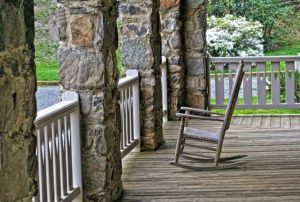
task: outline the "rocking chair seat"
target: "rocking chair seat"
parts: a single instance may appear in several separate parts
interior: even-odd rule
[[[206,130],[201,129],[197,129],[188,127],[185,127],[183,133],[183,137],[186,138],[195,139],[205,141],[216,143],[218,143],[219,139],[219,133]]]

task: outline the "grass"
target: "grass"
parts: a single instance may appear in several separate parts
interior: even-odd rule
[[[37,81],[58,81],[58,62],[56,56],[57,48],[58,48],[56,44],[51,44],[49,41],[38,39],[35,41],[36,53],[36,59],[35,57],[36,69]]]
[[[234,115],[248,115],[269,114],[300,114],[300,109],[235,109],[234,111]],[[213,109],[212,111],[225,114],[225,109]]]
[[[119,77],[120,79],[122,76],[122,67],[121,56],[121,52],[119,47],[116,51],[116,54],[117,66]]]
[[[298,55],[300,52],[300,41],[293,41],[295,42],[290,42],[288,43],[276,50],[267,52],[264,54],[267,56],[271,56],[288,55]]]
[[[300,109],[235,109],[234,112],[235,115],[248,114],[300,114]],[[213,109],[212,111],[225,114],[225,109]],[[253,104],[257,104],[257,97],[252,97],[252,102]],[[243,99],[240,99],[239,97],[238,102],[239,104],[243,104]],[[230,99],[225,99],[223,103],[228,104],[229,100]],[[216,102],[213,98],[210,103],[215,104]],[[267,103],[271,103],[271,99],[267,99]]]
[[[48,63],[38,63],[36,64],[36,68],[37,80],[40,81],[58,81],[58,63],[56,62],[50,62]]]

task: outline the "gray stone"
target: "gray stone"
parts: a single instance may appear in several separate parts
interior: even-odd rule
[[[34,132],[34,126],[33,122],[36,116],[35,93],[36,85],[34,68],[35,70],[34,59],[34,49],[33,45],[34,33],[34,23],[33,0],[25,0],[23,1],[1,1],[0,6],[0,90],[1,94],[0,105],[0,159],[1,163],[0,168],[0,201],[31,201],[33,196],[37,194],[37,185],[36,181],[37,173],[37,161],[35,153],[36,144],[35,146],[36,139]]]
[[[119,6],[119,9],[118,9],[120,13],[126,14],[130,14],[132,15],[137,14],[141,14],[143,13],[141,9],[139,9],[141,8],[133,5],[125,5],[127,4]]]
[[[204,37],[202,33],[202,30],[195,32],[185,32],[186,46],[186,48],[194,50],[201,52],[205,51],[204,50],[204,45],[205,41],[204,40],[203,41]]]
[[[103,57],[100,53],[90,52],[86,50],[74,49],[75,50],[70,49],[66,49],[60,48],[58,53],[59,57],[59,67],[60,65],[59,74],[60,82],[65,89],[79,90],[86,89],[92,89],[96,87],[99,88],[103,87],[104,83],[104,64]]]
[[[64,90],[73,90],[79,92],[81,113],[82,161],[84,196],[84,201],[116,201],[121,195],[122,191],[121,174],[122,168],[121,164],[120,141],[120,116],[116,116],[119,112],[118,100],[119,96],[117,88],[118,79],[117,70],[115,63],[115,56],[117,36],[115,30],[116,26],[117,8],[116,9],[117,1],[107,0],[99,1],[62,1],[62,6],[65,11],[61,15],[61,23],[59,23],[62,34],[59,52],[59,81]],[[129,8],[127,12],[133,12],[134,9]],[[65,37],[62,31],[66,31]]]
[[[204,74],[204,70],[205,68],[203,58],[196,59],[192,58],[191,59],[187,59],[186,64],[187,74],[190,75],[194,75],[194,76],[198,75],[202,75]]]
[[[167,1],[163,2],[163,7],[169,7],[169,9],[165,9],[160,11],[161,26],[162,46],[162,51],[163,55],[167,57],[168,73],[168,116],[169,120],[177,120],[176,113],[179,109],[179,107],[183,105],[184,101],[183,88],[184,90],[184,80],[185,70],[182,58],[183,53],[182,48],[182,39],[181,32],[182,32],[181,12],[180,1]],[[178,6],[172,7],[173,4],[178,4]]]
[[[185,10],[183,27],[184,37],[185,44],[184,45],[185,53],[184,53],[187,72],[186,83],[186,97],[185,104],[192,107],[205,108],[207,107],[207,89],[205,72],[206,66],[206,57],[205,52],[206,40],[205,36],[206,26],[206,9],[207,1],[203,0],[188,0],[184,1],[183,8]]]
[[[151,47],[150,40],[146,37],[140,37],[132,39],[128,39],[124,37],[122,40],[121,50],[122,54],[121,53],[122,60],[122,64],[127,67],[131,69],[136,69],[145,70],[151,68],[153,63],[153,57],[151,49],[148,49]]]
[[[171,40],[171,45],[172,49],[181,49],[182,44],[181,37],[180,33],[178,32],[174,32],[171,37],[170,42]]]
[[[58,39],[61,41],[65,41],[67,38],[67,34],[66,29],[67,29],[66,25],[67,27],[66,16],[65,9],[62,7],[58,7],[57,12],[58,34]]]
[[[138,69],[140,74],[141,119],[142,127],[142,150],[154,150],[164,143],[161,125],[162,120],[161,111],[161,90],[160,71],[161,49],[161,42],[158,27],[159,19],[157,19],[159,7],[159,0],[139,1],[141,0],[130,0],[126,1],[120,1],[119,12],[120,10],[121,30],[121,51],[123,71],[130,69]]]
[[[127,24],[126,27],[130,30],[134,32],[135,32],[136,35],[141,36],[146,34],[147,33],[147,29],[143,26],[140,28],[135,24]]]

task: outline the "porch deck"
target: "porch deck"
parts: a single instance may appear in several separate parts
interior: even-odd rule
[[[164,129],[166,144],[156,152],[130,153],[123,161],[123,182],[124,192],[122,201],[223,201],[231,202],[236,201],[300,201],[300,130],[299,117],[276,117],[266,116],[261,118],[251,117],[235,117],[225,138],[222,156],[241,154],[249,155],[243,160],[248,163],[236,169],[218,171],[200,172],[193,172],[169,165],[169,162],[173,160],[179,122],[169,122],[165,124]],[[191,124],[201,127],[215,128],[220,126],[206,121],[192,121]]]

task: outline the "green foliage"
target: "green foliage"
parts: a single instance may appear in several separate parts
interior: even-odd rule
[[[298,41],[293,41],[293,42],[286,44],[283,46],[275,50],[266,52],[265,53],[266,56],[271,56],[294,55],[298,55],[300,52],[300,41],[296,42]]]
[[[300,114],[300,110],[298,109],[235,109],[234,112],[235,115],[242,114]],[[213,111],[221,113],[225,113],[225,109],[213,109]],[[252,103],[258,103],[258,101],[257,97],[252,97]],[[239,104],[243,104],[244,102],[242,98],[238,98],[238,102]],[[216,104],[216,100],[212,98],[211,102],[212,104]],[[229,103],[229,99],[224,99],[224,103],[227,104]],[[271,99],[269,97],[267,100],[267,103],[271,103]]]
[[[262,114],[282,114],[300,114],[300,110],[298,109],[235,109],[233,114],[235,115],[252,114],[257,114],[255,115]],[[213,111],[220,113],[225,113],[225,109],[214,109]]]
[[[58,81],[58,63],[56,62],[51,62],[47,63],[46,62],[42,63],[37,63],[36,66],[37,72],[36,70],[37,80],[40,81]]]
[[[297,13],[293,9],[293,8],[285,4],[283,4],[281,0],[246,0],[248,1],[240,0],[210,0],[208,10],[209,15],[213,15],[221,17],[227,14],[231,14],[245,17],[249,19],[260,21],[263,27],[264,46],[265,50],[269,50],[277,47],[277,46],[282,40],[285,35],[290,31],[289,27],[290,25],[290,19],[297,17]]]
[[[118,74],[121,79],[122,76],[122,69],[121,56],[121,52],[119,47],[116,51],[116,55],[117,63]]]
[[[54,15],[56,11],[56,5],[53,1],[45,0],[35,0],[35,18],[36,22],[35,39],[35,58],[37,78],[38,81],[58,81],[58,67],[57,56],[58,42],[49,39],[48,26],[48,21],[51,15]]]

